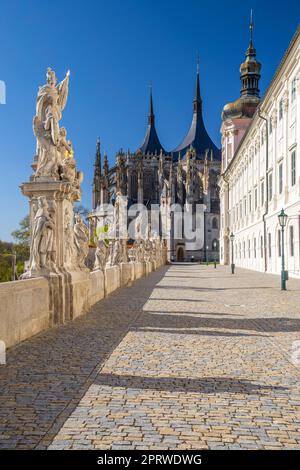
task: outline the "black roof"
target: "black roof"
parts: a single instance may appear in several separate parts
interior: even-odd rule
[[[164,154],[167,154],[159,140],[156,130],[155,125],[155,119],[153,109],[153,105],[152,92],[151,90],[150,97],[150,107],[148,117],[148,124],[145,136],[143,142],[140,146],[137,151],[141,151],[144,155],[148,153],[153,154],[157,153],[159,155],[162,149]]]
[[[173,156],[174,160],[177,160],[180,152],[182,159],[188,149],[192,146],[195,150],[197,159],[204,159],[206,150],[213,151],[214,159],[217,160],[221,160],[221,152],[213,142],[206,131],[203,119],[202,110],[202,102],[200,94],[199,72],[197,70],[196,87],[196,92],[194,100],[194,108],[191,126],[186,136],[180,145],[176,147],[173,151]]]

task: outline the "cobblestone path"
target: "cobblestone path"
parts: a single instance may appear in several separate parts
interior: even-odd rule
[[[279,277],[239,269],[233,277],[226,266],[216,268],[189,264],[178,264],[162,270],[134,283],[132,287],[120,289],[104,300],[95,305],[91,313],[68,324],[40,334],[8,351],[8,365],[0,367],[1,391],[0,414],[0,448],[101,449],[267,449],[300,448],[300,368],[292,359],[293,343],[300,340],[300,280],[289,280],[287,293],[279,291]]]

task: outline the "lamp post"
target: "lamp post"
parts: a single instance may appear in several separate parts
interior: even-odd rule
[[[234,239],[235,237],[233,233],[230,234],[231,248],[231,274],[234,274],[235,272],[234,256],[234,252],[233,245]]]
[[[283,208],[278,216],[279,224],[281,228],[281,256],[282,260],[281,273],[281,290],[286,290],[286,282],[285,263],[284,242],[284,231],[287,221],[288,216],[287,215],[284,211],[284,209]]]
[[[217,244],[216,240],[213,241],[214,257],[214,267],[216,270],[216,252]]]

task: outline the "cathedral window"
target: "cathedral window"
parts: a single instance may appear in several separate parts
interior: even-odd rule
[[[212,228],[214,229],[218,229],[218,223],[217,218],[213,218],[212,221]]]

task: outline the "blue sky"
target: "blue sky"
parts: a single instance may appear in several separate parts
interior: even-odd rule
[[[62,121],[74,146],[78,167],[84,171],[83,196],[82,204],[91,208],[91,186],[96,137],[100,136],[103,151],[107,150],[111,164],[119,148],[135,150],[141,142],[146,128],[148,108],[149,82],[153,83],[154,106],[158,133],[164,147],[170,149],[178,145],[184,136],[190,124],[195,75],[195,59],[198,50],[200,59],[201,89],[206,127],[216,144],[220,146],[220,115],[223,105],[239,96],[239,67],[249,40],[249,11],[254,8],[254,41],[258,59],[262,64],[261,91],[263,95],[298,24],[300,8],[298,1],[287,0],[281,4],[271,1],[228,1],[217,2],[197,0],[84,0],[38,0],[2,0],[0,8],[0,79],[5,81],[7,89],[7,105],[0,105],[0,208],[1,212],[0,239],[9,240],[11,231],[17,227],[19,221],[28,211],[27,199],[20,193],[19,184],[29,179],[35,147],[35,139],[32,132],[32,123],[38,86],[44,84],[47,65],[54,68],[60,81],[67,70],[71,70],[69,97]]]

